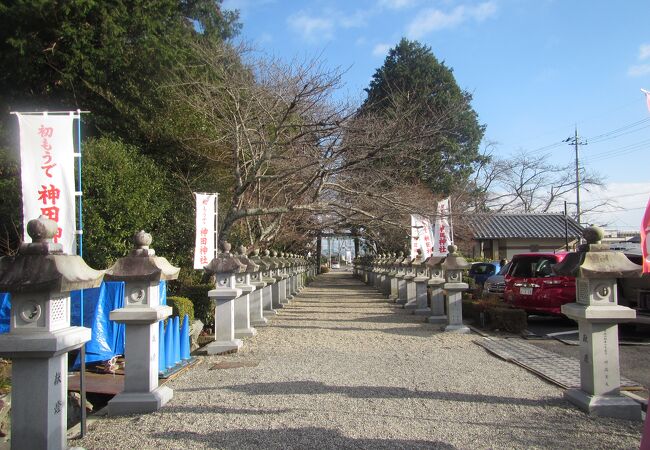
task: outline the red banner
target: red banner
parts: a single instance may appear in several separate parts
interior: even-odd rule
[[[643,273],[650,273],[650,199],[649,199],[644,216],[642,221],[640,233],[641,239],[641,243],[643,258]]]

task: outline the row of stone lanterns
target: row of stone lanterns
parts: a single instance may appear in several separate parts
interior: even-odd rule
[[[378,289],[390,300],[395,302],[414,314],[426,316],[429,323],[446,324],[444,330],[459,333],[466,333],[470,330],[462,323],[462,292],[468,289],[468,285],[462,281],[463,272],[471,265],[457,252],[457,247],[452,245],[448,247],[449,253],[446,257],[433,256],[425,259],[419,249],[415,258],[410,258],[402,253],[360,257],[355,260],[354,271],[355,276]]]
[[[561,312],[578,323],[580,344],[580,388],[567,390],[564,397],[587,413],[600,416],[637,420],[641,420],[641,405],[632,399],[621,395],[618,334],[618,323],[635,320],[636,311],[618,304],[617,293],[617,279],[641,275],[641,266],[632,263],[620,252],[611,251],[609,246],[601,244],[603,233],[600,228],[591,226],[583,230],[583,236],[587,243],[579,247],[577,252],[569,253],[560,264],[554,265],[554,272],[560,275],[576,277],[576,302],[563,305]],[[465,333],[470,330],[462,323],[462,292],[468,289],[468,285],[462,281],[463,272],[470,266],[458,253],[456,247],[451,245],[447,257],[431,257],[423,261],[420,252],[413,260],[401,254],[368,256],[356,259],[354,273],[358,278],[380,290],[390,300],[402,305],[417,314],[429,314],[428,323],[448,323],[444,330]],[[429,289],[430,306],[425,307],[425,284]],[[443,292],[446,299],[446,316],[443,301]]]
[[[10,332],[0,336],[0,356],[12,359],[12,449],[40,448],[67,449],[67,353],[79,348],[91,339],[91,329],[71,325],[70,291],[97,287],[105,280],[125,282],[124,307],[110,312],[110,319],[126,325],[124,390],[109,401],[108,410],[111,415],[153,412],[173,398],[172,389],[158,385],[159,322],[171,316],[172,307],[160,304],[159,281],[177,279],[180,270],[150,248],[152,236],[142,231],[134,235],[134,249],[104,272],[88,267],[80,256],[63,254],[62,245],[51,242],[58,228],[55,222],[43,216],[29,222],[26,229],[33,243],[23,244],[16,256],[0,258],[0,291],[12,293]],[[230,245],[224,244],[222,253],[206,267],[206,272],[216,274],[215,288],[208,293],[215,303],[215,342],[208,347],[208,353],[221,353],[238,348],[241,343],[240,338],[256,334],[254,326],[264,325],[275,308],[281,307],[304,286],[307,276],[315,276],[316,268],[305,259],[290,255],[265,254],[262,258],[257,251],[248,259],[242,247],[238,256],[230,253]]]
[[[215,340],[206,346],[207,354],[219,354],[237,351],[242,345],[242,339],[256,334],[255,326],[264,326],[268,321],[268,317],[276,314],[276,310],[284,307],[304,287],[307,277],[315,276],[316,272],[315,266],[305,258],[295,255],[265,251],[262,257],[256,249],[250,257],[246,256],[244,247],[240,247],[238,254],[231,253],[231,245],[227,242],[221,244],[221,252],[205,268],[206,273],[215,276],[215,287],[207,294],[215,302],[215,321],[214,334]]]

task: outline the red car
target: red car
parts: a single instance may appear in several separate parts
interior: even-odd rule
[[[575,302],[576,296],[575,278],[570,276],[557,276],[552,270],[552,266],[562,261],[567,253],[531,253],[515,255],[512,260],[511,265],[505,277],[506,284],[504,297],[507,302],[530,313],[537,313],[557,315],[561,315],[561,308],[563,304]]]

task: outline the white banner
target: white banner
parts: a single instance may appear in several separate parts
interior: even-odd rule
[[[39,114],[23,114],[17,113],[20,129],[20,143],[24,230],[23,241],[28,236],[26,232],[27,222],[40,216],[44,215],[58,223],[58,229],[53,241],[62,244],[64,253],[76,254],[75,198],[73,120],[80,117],[76,114],[57,115]]]
[[[194,269],[203,269],[215,256],[215,249],[216,241],[215,230],[217,194],[212,194],[196,193],[196,232],[194,262]]]
[[[438,202],[435,222],[434,245],[433,256],[445,256],[449,253],[447,247],[453,243],[453,236],[450,219],[450,199],[448,198]]]
[[[430,220],[422,216],[411,214],[411,258],[415,258],[417,255],[417,248],[421,249],[425,259],[432,255],[433,248],[433,228]]]

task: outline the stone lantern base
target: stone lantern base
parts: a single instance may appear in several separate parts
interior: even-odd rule
[[[173,391],[168,387],[164,386],[160,386],[150,392],[143,393],[141,392],[123,392],[117,395],[108,402],[108,409],[109,415],[119,415],[154,412],[158,410],[172,399],[173,395]]]

